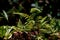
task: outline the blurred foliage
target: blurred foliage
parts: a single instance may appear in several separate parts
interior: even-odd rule
[[[56,39],[60,39],[60,19],[56,18],[56,16],[53,17],[52,14],[54,14],[54,12],[51,9],[53,7],[51,4],[49,5],[49,9],[48,8],[47,9],[44,8],[48,6],[49,2],[48,0],[47,1],[45,0],[45,1],[40,0],[38,1],[38,0],[31,1],[31,0],[21,0],[21,1],[20,0],[8,0],[9,1],[9,5],[11,5],[13,7],[10,9],[9,7],[7,11],[4,9],[1,10],[2,12],[0,12],[0,25],[2,24],[2,26],[0,26],[0,38],[2,38],[8,40],[9,39],[11,40],[12,37],[15,32],[16,34],[15,36],[18,37],[16,35],[18,35],[17,32],[23,32],[24,33],[25,32],[28,35],[29,31],[31,34],[30,36],[31,36],[31,38],[34,38],[30,40],[56,40]],[[9,25],[9,23],[12,24],[12,26],[11,25]],[[54,2],[54,0],[53,1],[51,0],[51,2]],[[41,4],[39,5],[39,1]],[[7,23],[7,25],[3,25]],[[44,11],[47,10],[47,12]],[[43,2],[42,4],[41,2]],[[46,2],[45,4],[44,2]],[[13,25],[14,23],[15,25]],[[30,5],[28,6],[28,5]],[[40,6],[40,5],[42,5]],[[59,16],[59,14],[58,15]],[[13,20],[13,19],[15,19]],[[7,22],[5,23],[5,22]],[[36,32],[36,31],[38,31]],[[36,33],[34,34],[34,33]],[[57,1],[56,1],[57,2]],[[26,5],[25,5],[26,4]],[[11,23],[10,23],[11,22]],[[16,24],[15,24],[16,23]],[[18,39],[17,40],[18,40]]]

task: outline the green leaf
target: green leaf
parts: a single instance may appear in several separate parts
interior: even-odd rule
[[[36,8],[31,8],[30,13],[41,13],[41,10],[40,10]]]
[[[17,14],[23,17],[27,18],[31,17],[29,15],[25,13],[13,12],[13,14]]]
[[[47,17],[46,15],[46,17],[42,18],[41,23],[45,21]]]
[[[6,12],[3,10],[3,15],[8,21],[8,16]]]

